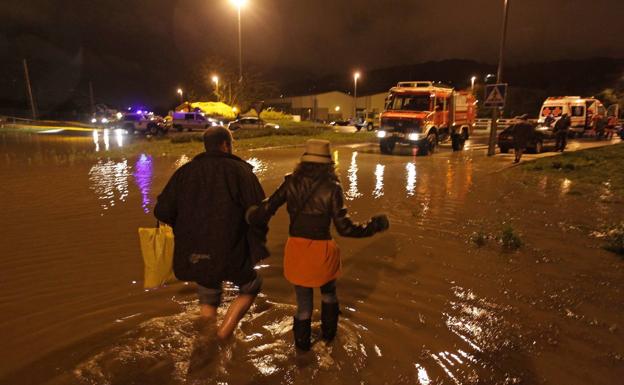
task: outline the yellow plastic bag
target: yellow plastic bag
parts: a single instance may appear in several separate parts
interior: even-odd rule
[[[138,228],[141,250],[145,267],[144,270],[144,288],[153,288],[158,287],[176,280],[173,270],[174,235],[171,227],[161,223],[159,227],[155,228]]]

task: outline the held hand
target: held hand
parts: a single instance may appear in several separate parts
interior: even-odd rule
[[[378,232],[382,232],[388,230],[390,225],[389,222],[388,217],[384,214],[380,214],[382,215],[377,215],[372,217],[372,221],[374,222]]]

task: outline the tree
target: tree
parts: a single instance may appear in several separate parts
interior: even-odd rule
[[[232,106],[238,106],[241,111],[246,111],[263,101],[265,99],[276,95],[278,91],[275,83],[265,79],[262,73],[252,68],[243,73],[243,81],[239,82],[237,67],[231,62],[221,57],[211,56],[202,61],[195,72],[196,84],[200,85],[196,91],[196,95],[212,100],[221,101]],[[219,79],[219,90],[217,91],[212,77],[216,75]]]

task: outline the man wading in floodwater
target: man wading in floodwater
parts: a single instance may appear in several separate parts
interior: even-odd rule
[[[225,339],[232,335],[240,320],[253,303],[261,288],[262,280],[253,268],[255,264],[269,255],[265,246],[267,227],[249,227],[244,218],[246,210],[251,206],[258,204],[266,197],[251,165],[232,154],[232,135],[228,129],[221,127],[211,127],[204,132],[205,151],[176,171],[158,198],[154,213],[157,219],[172,226],[175,237],[174,262],[174,273],[179,280],[197,282],[201,316],[207,319],[215,320],[221,299],[223,281],[230,281],[239,287],[239,295],[231,304],[217,332],[219,339]]]

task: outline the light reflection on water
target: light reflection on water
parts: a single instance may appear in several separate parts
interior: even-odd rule
[[[130,174],[129,170],[128,161],[124,159],[118,162],[111,160],[104,160],[100,159],[96,164],[92,166],[88,174],[91,188],[101,202],[101,205],[104,210],[114,206],[116,202],[124,202],[128,195],[128,179]]]
[[[377,164],[375,170],[375,187],[373,191],[373,196],[376,200],[384,195],[384,177],[385,165]]]
[[[150,194],[153,177],[153,169],[152,156],[151,156],[142,153],[135,163],[134,180],[141,194],[142,202],[142,208],[146,214],[150,214]]]
[[[260,178],[267,172],[268,168],[268,164],[267,162],[255,157],[250,157],[252,158],[247,159],[247,163],[251,164],[253,167],[253,171],[256,175],[259,179]]]
[[[349,188],[346,193],[346,200],[352,200],[362,196],[362,195],[358,190],[358,175],[357,177],[358,169],[357,160],[358,152],[354,151],[352,154],[351,164],[348,170]]]
[[[416,182],[417,173],[416,170],[416,165],[413,163],[407,163],[406,166],[406,173],[407,171],[406,180],[406,191],[408,196],[412,196],[415,194]]]
[[[185,164],[189,162],[191,160],[186,154],[182,154],[174,163],[174,166],[176,169],[181,167]]]
[[[100,136],[104,145],[104,150],[106,151],[110,150],[111,144],[111,131],[108,129],[103,129],[100,134],[100,130],[94,129],[92,133],[92,136],[95,147],[95,152],[100,152]],[[121,148],[124,144],[124,140],[125,130],[119,129],[114,129],[113,132],[115,136],[115,142],[117,147]]]

